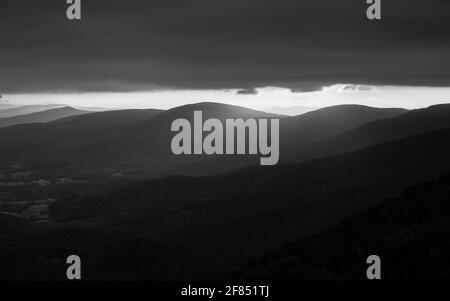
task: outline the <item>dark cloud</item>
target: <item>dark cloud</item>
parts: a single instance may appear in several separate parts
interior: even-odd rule
[[[241,88],[275,85],[304,90],[338,82],[351,82],[380,84],[450,85],[450,4],[449,0],[410,0],[382,1],[383,21],[370,22],[365,17],[366,1],[344,0],[177,0],[82,0],[82,22],[70,22],[65,18],[66,0],[1,0],[0,5],[0,89],[3,93],[10,92],[72,90],[121,90],[152,89],[160,87],[195,88]]]
[[[244,89],[237,91],[237,94],[240,95],[257,95],[258,93],[258,91],[254,88],[250,88],[248,89]]]

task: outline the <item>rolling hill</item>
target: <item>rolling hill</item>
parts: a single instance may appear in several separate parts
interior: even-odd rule
[[[107,128],[119,126],[123,126],[144,121],[152,118],[163,112],[163,110],[148,109],[144,110],[131,109],[129,110],[121,110],[100,112],[92,113],[81,116],[74,116],[58,119],[52,122],[52,125],[66,131],[92,132],[106,129]]]
[[[450,104],[441,104],[422,109],[413,110],[394,117],[381,119],[370,122],[336,135],[317,140],[311,144],[300,147],[286,147],[285,151],[284,162],[299,162],[312,159],[339,153],[350,152],[370,146],[389,141],[400,139],[405,137],[439,129],[450,128]]]
[[[0,118],[6,118],[23,115],[26,115],[39,112],[55,109],[65,107],[65,105],[58,104],[54,104],[32,105],[21,106],[17,105],[13,105],[6,103],[8,104],[2,104],[0,107]]]
[[[290,118],[284,120],[281,126],[281,142],[287,149],[292,147],[299,148],[304,145],[308,145],[319,140],[342,133],[349,130],[370,122],[387,118],[395,117],[407,112],[405,109],[391,108],[376,108],[359,105],[338,105],[317,110]]]
[[[109,230],[125,236],[137,234],[157,240],[200,250],[208,259],[211,274],[202,276],[217,276],[225,273],[250,257],[260,255],[286,240],[294,240],[323,230],[346,217],[370,208],[386,198],[400,193],[409,185],[432,179],[450,170],[450,129],[413,136],[374,146],[360,151],[333,156],[299,164],[252,168],[226,175],[215,177],[171,177],[150,181],[137,182],[117,191],[90,197],[73,197],[57,202],[52,209],[52,218],[56,221],[73,223],[79,221],[96,228]]]
[[[174,174],[203,175],[222,173],[257,164],[257,157],[239,156],[229,157],[217,156],[207,157],[203,156],[175,157],[170,150],[171,137],[170,126],[176,118],[185,118],[192,121],[194,110],[201,110],[205,118],[231,119],[268,118],[281,118],[280,134],[282,158],[289,148],[297,149],[309,143],[373,120],[401,114],[403,109],[378,109],[360,106],[338,106],[309,113],[295,117],[289,117],[271,114],[240,107],[215,103],[199,103],[179,107],[162,112],[157,110],[131,110],[95,113],[61,119],[48,124],[21,125],[0,130],[0,138],[4,144],[0,152],[0,165],[16,164],[18,162],[38,168],[45,168],[51,170],[58,170],[62,173],[95,173],[102,175],[120,172],[131,173],[140,177],[153,177]],[[325,126],[328,122],[332,126]]]
[[[46,124],[20,125],[0,130],[0,138],[4,144],[0,151],[0,165],[7,165],[16,162],[41,168],[63,169],[67,172],[93,172],[105,175],[105,169],[108,174],[116,172],[133,171],[144,172],[146,176],[155,176],[169,173],[173,171],[179,172],[186,169],[187,164],[198,161],[199,157],[175,157],[171,152],[170,144],[172,136],[170,129],[171,123],[178,118],[193,119],[193,110],[202,110],[205,118],[215,117],[220,119],[231,118],[261,118],[279,116],[240,107],[209,103],[202,103],[175,108],[162,112],[155,110],[94,113],[79,117],[60,120]],[[237,168],[227,162],[219,164],[222,169]]]
[[[56,108],[24,115],[14,116],[15,117],[4,118],[0,119],[0,128],[12,126],[20,124],[45,123],[54,121],[63,118],[86,114],[90,112],[78,110],[70,107],[62,107],[60,108]]]

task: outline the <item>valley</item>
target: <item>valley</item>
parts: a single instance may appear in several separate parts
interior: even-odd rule
[[[94,279],[169,279],[187,280],[222,279],[253,258],[262,256],[275,249],[285,241],[294,241],[323,231],[346,218],[368,210],[387,198],[397,196],[408,186],[435,179],[450,170],[450,129],[446,107],[425,109],[409,112],[375,110],[378,120],[371,114],[363,121],[361,114],[372,110],[359,107],[331,108],[333,119],[337,119],[336,110],[341,111],[343,123],[301,135],[304,126],[317,124],[316,118],[327,118],[320,110],[311,117],[280,117],[280,151],[282,162],[276,166],[259,166],[258,158],[250,156],[223,157],[198,155],[191,158],[178,158],[170,153],[170,138],[167,134],[172,119],[192,116],[192,110],[202,108],[205,116],[217,115],[221,121],[227,118],[267,118],[273,116],[237,107],[203,103],[162,112],[144,112],[155,115],[137,122],[127,121],[128,112],[119,113],[124,117],[119,124],[106,117],[119,112],[102,112],[97,122],[94,113],[31,127],[26,125],[0,129],[0,135],[5,143],[0,150],[3,182],[15,184],[0,186],[0,221],[8,224],[2,235],[9,238],[11,231],[19,233],[15,248],[5,248],[8,257],[23,252],[38,252],[32,264],[41,270],[43,279],[57,279],[57,270],[64,267],[64,254],[69,251],[91,259],[85,268]],[[7,272],[4,277],[27,279],[33,271],[12,263],[15,273]],[[421,132],[415,126],[419,120],[427,125]],[[306,151],[315,149],[318,158],[309,156]],[[323,155],[318,151],[322,145],[329,145]],[[81,126],[90,121],[92,132]],[[352,114],[361,116],[350,121]],[[293,131],[297,123],[302,127]],[[32,152],[25,145],[33,145]]]

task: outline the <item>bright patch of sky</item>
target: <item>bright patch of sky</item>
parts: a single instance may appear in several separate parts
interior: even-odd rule
[[[107,92],[95,93],[19,94],[3,95],[3,101],[9,104],[17,105],[60,104],[76,107],[84,107],[112,109],[149,108],[167,109],[187,104],[202,102],[217,102],[242,106],[254,109],[291,115],[295,115],[313,109],[342,104],[358,104],[376,107],[400,107],[408,109],[421,108],[440,103],[450,103],[450,87],[418,87],[396,86],[376,86],[341,84],[336,84],[314,92],[293,92],[289,89],[276,87],[257,88],[257,94],[238,94],[238,89],[222,90],[172,90],[144,91],[111,93]]]

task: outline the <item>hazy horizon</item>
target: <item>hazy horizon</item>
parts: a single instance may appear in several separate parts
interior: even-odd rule
[[[396,107],[408,109],[414,109],[426,107],[437,104],[450,102],[450,87],[400,86],[387,86],[344,84],[336,84],[331,86],[327,86],[312,92],[298,92],[287,88],[275,87],[256,88],[256,91],[235,89],[201,90],[166,90],[115,92],[68,92],[13,94],[4,94],[1,103],[13,105],[29,105],[58,104],[76,107],[86,107],[110,109],[143,109],[147,108],[168,109],[183,105],[201,102],[215,102],[242,106],[258,110],[277,112],[281,114],[294,115],[329,106],[344,104],[356,104],[374,107]]]

